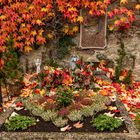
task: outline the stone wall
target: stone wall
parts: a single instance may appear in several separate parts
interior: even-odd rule
[[[61,64],[69,65],[70,57],[72,55],[78,55],[82,57],[86,61],[98,61],[96,57],[96,54],[99,53],[107,55],[107,57],[113,60],[114,60],[118,57],[117,52],[118,49],[120,44],[119,45],[118,41],[113,33],[108,36],[108,43],[107,47],[103,50],[97,50],[91,49],[83,50],[79,48],[79,35],[76,36],[78,37],[75,37],[74,41],[76,45],[76,46],[71,49],[71,53],[62,60],[60,61],[61,60],[56,61]],[[133,28],[133,29],[126,33],[127,35],[123,40],[125,45],[126,51],[136,56],[136,61],[135,68],[133,73],[135,77],[136,80],[140,80],[140,29],[140,25],[138,25]],[[31,53],[25,54],[21,57],[21,64],[22,64],[25,71],[26,71],[25,64],[26,60],[28,60],[28,65],[30,73],[34,67],[35,69],[35,61],[34,63],[35,58],[42,58],[42,52],[46,53],[45,54],[45,57],[42,59],[48,60],[49,58],[49,52],[51,48],[52,47],[42,47],[37,50],[32,51]]]
[[[134,72],[133,73],[136,80],[140,80],[140,28],[139,28],[136,26],[131,30],[126,33],[127,34],[125,38],[124,36],[123,42],[124,40],[125,48],[126,52],[131,53],[131,54],[136,56],[136,60]],[[109,34],[111,35],[108,35],[108,43],[107,47],[103,50],[91,50],[93,49],[85,50],[76,50],[72,51],[72,55],[74,51],[74,53],[79,55],[83,57],[85,61],[98,61],[96,57],[97,53],[104,54],[110,59],[114,60],[118,57],[117,52],[118,49],[120,45],[116,37],[117,36],[113,34]],[[77,45],[78,47],[79,38],[78,36],[75,40],[76,43],[77,41]],[[128,64],[129,66],[129,62],[127,62]]]

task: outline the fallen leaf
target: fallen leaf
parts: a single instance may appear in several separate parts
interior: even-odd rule
[[[10,115],[10,117],[9,118],[19,115],[18,113],[14,112]]]
[[[69,125],[66,126],[60,129],[60,131],[64,132],[70,130],[72,127]]]
[[[80,121],[76,123],[73,125],[75,128],[82,128],[83,127],[83,123],[80,123]]]

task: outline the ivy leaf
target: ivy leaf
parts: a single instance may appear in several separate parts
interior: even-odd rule
[[[28,54],[31,50],[32,52],[32,48],[29,46],[25,46],[24,51],[24,52],[28,52]]]
[[[120,4],[124,4],[128,3],[128,0],[120,0]]]

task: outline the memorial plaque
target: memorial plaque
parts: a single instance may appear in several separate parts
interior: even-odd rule
[[[87,11],[83,10],[82,9],[81,14],[84,18],[84,22],[80,27],[80,48],[85,49],[91,49],[89,48],[98,49],[104,49],[106,46],[106,22],[107,20],[106,15],[102,17],[91,17],[87,16]]]

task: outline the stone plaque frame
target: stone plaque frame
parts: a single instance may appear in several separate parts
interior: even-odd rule
[[[94,43],[92,47],[92,45],[87,45],[86,48],[83,44],[83,37],[84,39],[83,33],[83,29],[85,29],[84,25],[85,26],[86,25],[81,24],[80,27],[80,35],[79,48],[84,49],[93,49],[97,50],[95,49],[100,50],[105,49],[107,46],[107,37],[106,39],[107,33],[107,14],[105,14],[104,18],[103,16],[104,20],[104,25],[103,29],[104,31],[103,32],[104,36],[103,34],[104,38],[104,44],[105,45],[101,46],[100,45],[94,46]],[[80,15],[84,17],[83,12],[83,10],[81,10],[80,13]]]

